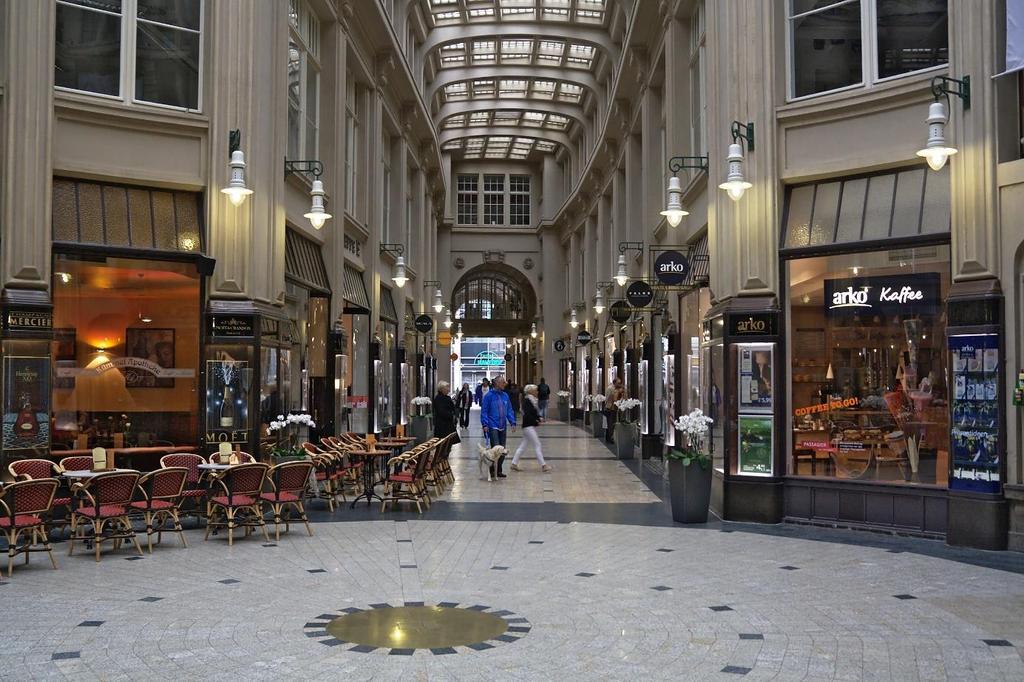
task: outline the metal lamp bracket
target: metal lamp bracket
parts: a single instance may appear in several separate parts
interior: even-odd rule
[[[321,161],[317,160],[293,160],[285,159],[284,164],[285,175],[302,173],[311,175],[318,180],[323,173],[323,165]]]
[[[755,140],[754,123],[750,122],[744,123],[734,120],[731,124],[730,130],[733,142],[736,143],[742,138],[746,143],[748,152],[753,152],[755,147],[754,140]]]
[[[970,109],[971,98],[970,75],[965,75],[962,79],[958,79],[940,75],[932,78],[930,87],[934,98],[937,100],[944,96],[948,99],[951,94],[961,98],[964,110]]]
[[[669,160],[668,165],[670,172],[674,174],[679,172],[684,169],[692,169],[707,172],[709,166],[708,155],[701,156],[679,156],[673,157]]]

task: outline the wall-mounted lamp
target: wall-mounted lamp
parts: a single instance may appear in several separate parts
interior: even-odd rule
[[[531,326],[530,336],[532,339],[536,339],[538,337],[538,333],[537,326],[536,322],[533,322]]]
[[[644,242],[620,242],[618,245],[619,254],[617,265],[617,272],[613,279],[620,287],[625,286],[629,280],[629,276],[627,270],[625,254],[628,251],[633,250],[642,252],[644,247]]]
[[[929,133],[927,142],[925,147],[916,152],[917,156],[925,158],[930,168],[935,171],[941,170],[950,156],[958,153],[958,149],[948,144],[945,135],[945,126],[948,121],[947,105],[941,99],[949,100],[949,95],[960,97],[965,111],[970,108],[971,99],[970,76],[964,76],[962,80],[943,76],[935,76],[930,83],[934,100],[929,107],[927,120]]]
[[[322,181],[319,179],[323,172],[323,164],[318,160],[291,160],[285,159],[284,165],[285,175],[292,173],[305,173],[313,176],[311,193],[312,201],[310,210],[303,215],[312,225],[316,229],[321,229],[328,219],[334,217],[325,210],[325,194]]]
[[[569,323],[571,328],[576,329],[579,324],[575,308],[573,308],[571,312],[570,321]]]
[[[444,304],[442,299],[441,282],[434,280],[427,280],[423,282],[424,289],[431,286],[436,287],[434,294],[433,309],[437,314],[441,313],[444,308]]]
[[[450,329],[452,327],[453,323],[450,310],[446,310],[445,314],[445,318],[443,323],[446,329]]]
[[[463,329],[461,321],[457,326],[456,339],[461,342],[463,337]]]
[[[613,282],[609,281],[603,282],[597,282],[593,310],[599,315],[603,313],[606,308],[605,304],[604,295],[605,289],[612,286]]]
[[[396,259],[392,279],[398,288],[403,288],[408,280],[406,273],[404,258],[404,245],[400,244],[386,243],[380,244],[380,253],[392,253],[396,255]]]
[[[246,182],[244,153],[240,150],[241,133],[238,128],[229,132],[229,183],[221,189],[222,193],[227,195],[232,204],[237,207],[241,205],[249,195],[253,194],[253,190],[247,187]]]
[[[676,174],[685,169],[694,169],[707,172],[708,168],[708,156],[677,156],[669,160],[669,170],[673,174],[669,181],[667,206],[665,210],[661,211],[660,215],[665,216],[668,223],[671,227],[678,227],[683,217],[690,214],[682,205],[682,190],[680,180]]]
[[[743,168],[744,160],[743,147],[739,142],[740,138],[746,141],[747,151],[753,152],[754,148],[754,125],[752,121],[745,124],[738,121],[733,121],[731,127],[732,143],[730,144],[727,158],[728,170],[726,181],[720,184],[719,188],[725,190],[733,201],[739,201],[747,189],[751,188],[752,184],[745,179]]]

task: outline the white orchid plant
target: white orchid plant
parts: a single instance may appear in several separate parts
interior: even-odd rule
[[[411,402],[414,407],[417,416],[423,416],[426,414],[426,410],[432,405],[432,399],[426,396],[418,396],[413,398]]]
[[[275,457],[305,457],[305,452],[298,447],[298,432],[302,427],[315,428],[316,424],[311,415],[304,413],[279,415],[276,419],[271,421],[267,428],[268,433],[278,433],[278,445],[271,450]]]
[[[560,400],[568,400],[569,396],[571,395],[569,391],[563,390],[557,391],[557,395]]]
[[[703,452],[703,440],[714,420],[707,416],[699,409],[694,409],[690,413],[679,416],[674,423],[674,428],[682,434],[685,445],[681,445],[680,449],[670,451],[669,457],[681,460],[684,466],[688,466],[692,462],[696,461],[702,469],[706,469],[710,459],[707,454]]]
[[[592,404],[592,409],[598,411],[602,409],[606,399],[606,396],[600,394],[596,394],[591,396]]]
[[[629,412],[638,407],[643,403],[639,399],[633,398],[624,398],[614,402],[618,412],[620,422],[633,422],[629,417]]]

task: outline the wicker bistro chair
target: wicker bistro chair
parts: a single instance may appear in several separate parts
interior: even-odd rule
[[[132,509],[141,512],[146,524],[147,544],[149,553],[152,554],[152,535],[157,534],[157,543],[160,543],[168,519],[173,522],[173,531],[177,533],[183,547],[187,547],[180,522],[179,513],[184,487],[189,471],[186,467],[167,467],[147,473],[139,479],[138,488],[144,499],[133,501],[130,505]]]
[[[57,477],[56,464],[46,459],[25,459],[12,462],[7,468],[15,481],[31,480]],[[51,528],[59,526],[63,527],[67,525],[67,516],[65,512],[58,518],[53,509],[58,508],[67,509],[71,503],[70,493],[66,483],[61,483],[52,502],[51,510],[47,515],[48,524]]]
[[[315,469],[312,461],[293,461],[280,463],[269,470],[267,479],[271,487],[270,491],[261,493],[260,497],[263,502],[271,507],[274,514],[275,534],[275,542],[280,540],[280,524],[284,524],[287,533],[290,529],[289,524],[290,520],[288,514],[289,508],[294,508],[299,514],[299,520],[305,524],[308,534],[313,535],[304,507],[304,501],[309,484],[310,473]]]
[[[25,554],[25,563],[28,564],[31,552],[46,551],[55,570],[57,566],[46,532],[45,519],[51,509],[55,493],[60,483],[56,478],[39,478],[19,481],[10,484],[0,490],[0,527],[3,531],[7,542],[8,560],[8,577],[12,577],[14,558],[19,554]]]
[[[206,535],[204,539],[208,539],[211,529],[226,527],[228,531],[229,546],[233,545],[233,534],[236,527],[244,527],[246,537],[250,534],[252,528],[259,527],[262,531],[265,539],[270,542],[263,517],[261,494],[269,466],[263,463],[246,463],[229,468],[212,480],[208,505],[209,511]]]
[[[188,453],[171,453],[160,458],[161,468],[182,467],[187,470],[183,489],[181,493],[182,503],[178,509],[178,513],[193,516],[198,519],[206,517],[205,501],[207,490],[204,481],[203,471],[198,468],[201,464],[206,464],[206,459],[198,454]],[[182,509],[182,505],[191,500],[191,504],[188,508]]]
[[[80,455],[76,456],[72,456],[61,459],[58,465],[61,471],[80,471],[91,470],[93,465],[92,457],[88,455]]]
[[[433,486],[438,493],[443,492],[447,483],[455,481],[451,477],[451,470],[448,461],[451,449],[454,443],[453,433],[441,439],[433,455],[432,460],[426,473],[428,484]]]
[[[100,474],[72,485],[72,496],[78,500],[71,513],[71,532],[68,554],[72,555],[76,541],[93,542],[96,562],[100,562],[101,546],[103,542],[113,541],[115,551],[123,540],[131,540],[139,554],[143,553],[128,515],[136,486],[141,475],[136,471],[115,471]],[[90,539],[85,533],[87,523],[92,526],[93,535]]]
[[[341,474],[341,459],[331,452],[327,452],[312,443],[304,442],[301,447],[311,458],[314,468],[314,478],[316,485],[311,492],[311,497],[327,501],[330,511],[334,512],[338,494],[345,500],[343,487],[337,484]]]
[[[324,437],[320,442],[324,449],[340,457],[341,476],[339,476],[343,492],[345,485],[351,486],[354,494],[359,495],[362,491],[361,469],[366,464],[361,460],[354,462],[349,453],[354,449],[361,449],[366,446],[356,446],[345,443],[334,437]]]
[[[385,494],[382,500],[381,511],[383,512],[389,502],[395,503],[403,500],[415,502],[418,512],[422,514],[421,501],[429,507],[430,501],[425,479],[425,474],[434,448],[428,447],[423,447],[392,458],[387,463],[388,476],[386,482]]]

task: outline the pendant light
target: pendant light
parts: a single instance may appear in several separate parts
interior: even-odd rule
[[[433,308],[436,313],[440,313],[444,308],[441,289],[437,288],[435,291],[434,298]],[[449,317],[450,319],[450,312]]]
[[[247,187],[246,183],[244,154],[241,150],[237,149],[231,153],[229,165],[229,180],[228,185],[221,189],[221,192],[227,195],[231,203],[237,207],[241,205],[249,195],[253,194],[253,190]]]
[[[726,192],[733,201],[739,201],[746,190],[751,188],[752,184],[745,179],[743,169],[744,159],[742,147],[739,143],[733,142],[729,147],[728,155],[727,159],[728,163],[728,172],[726,180],[718,186]]]
[[[629,279],[627,271],[625,254],[620,254],[617,263],[617,272],[614,278],[620,287],[625,286]]]
[[[571,328],[576,329],[578,326],[578,321],[575,308],[573,308],[571,312],[570,323]]]
[[[309,220],[314,229],[321,229],[329,218],[334,217],[325,210],[323,182],[319,179],[315,179],[312,184],[312,188],[311,192],[312,202],[310,210],[303,216]]]
[[[536,339],[538,336],[537,326],[535,322],[531,324],[531,328],[530,335],[532,339]]]
[[[452,327],[453,323],[450,310],[447,310],[445,316],[444,322],[443,323],[446,329],[450,329]]]
[[[603,292],[601,286],[596,289],[595,301],[593,307],[595,312],[599,315],[603,313],[605,309],[605,304]]]
[[[916,152],[917,156],[925,158],[930,168],[935,171],[941,170],[950,156],[958,153],[958,149],[948,145],[945,134],[945,126],[948,120],[947,110],[944,102],[937,100],[930,104],[927,120],[929,133],[927,142],[925,147]]]
[[[681,201],[682,192],[680,180],[677,176],[673,175],[669,180],[668,193],[668,200],[666,209],[660,212],[660,215],[665,216],[668,223],[671,227],[677,227],[681,222],[683,217],[690,214],[683,207]]]
[[[403,288],[408,280],[406,273],[404,258],[402,255],[397,255],[392,279],[398,288]]]

